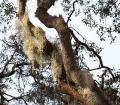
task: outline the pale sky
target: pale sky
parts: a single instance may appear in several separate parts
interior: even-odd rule
[[[81,21],[82,15],[81,13],[80,16],[75,17],[73,13],[73,16],[71,18],[72,21],[69,22],[69,26],[74,28],[88,40],[88,42],[95,42],[97,46],[104,48],[102,52],[100,54],[102,57],[104,65],[109,67],[114,68],[112,67],[119,69],[120,65],[119,61],[120,57],[120,36],[118,35],[115,33],[114,32],[114,36],[116,34],[117,35],[117,37],[114,44],[110,44],[110,40],[106,38],[107,40],[105,42],[101,42],[99,37],[96,33],[96,29],[85,26]],[[47,39],[51,41],[51,42],[55,41],[58,36],[58,35],[55,29],[51,28],[48,28],[37,19],[34,14],[36,8],[37,8],[36,4],[36,0],[28,0],[27,6],[28,4],[27,10],[29,13],[30,18],[31,22],[37,26],[41,27],[46,33],[46,35]],[[62,8],[61,3],[62,0],[59,1],[61,2],[56,2],[55,5],[56,6],[51,7],[48,12],[52,15],[56,15],[58,16],[62,14],[65,18],[66,21],[67,17],[66,13],[63,12]],[[88,55],[84,55],[86,56],[86,61],[89,67],[91,67],[91,69],[96,68],[98,66],[98,62],[91,62],[95,59],[89,59]],[[15,32],[15,27],[13,27],[12,30],[8,31],[6,34],[6,36],[9,36],[10,34]],[[10,0],[8,1],[12,1],[16,6],[18,5],[16,0]],[[110,20],[108,19],[104,21],[106,22],[106,24],[110,23]],[[76,34],[78,38],[82,41],[81,37],[78,37],[80,36]],[[15,20],[13,20],[13,24],[15,24]]]
[[[74,17],[74,15],[73,15],[71,20],[73,21],[69,22],[69,26],[73,27],[83,35],[88,41],[93,42],[94,42],[99,46],[103,48],[104,48],[100,55],[101,55],[105,66],[108,66],[112,68],[114,67],[115,68],[120,68],[120,62],[119,64],[120,54],[120,36],[118,35],[116,36],[118,36],[115,41],[115,43],[111,44],[109,44],[110,42],[108,38],[105,42],[101,42],[99,39],[99,37],[96,33],[96,30],[94,28],[92,29],[86,26],[82,23],[80,19],[83,16]],[[29,13],[31,21],[37,26],[39,26],[46,32],[46,36],[48,39],[49,40],[53,42],[56,38],[57,37],[58,37],[57,33],[55,29],[48,28],[43,24],[36,18],[34,17],[35,7],[36,9],[35,2],[36,4],[35,0],[29,0],[28,3],[28,5],[30,5],[28,8]],[[66,16],[61,7],[61,4],[57,2],[56,4],[55,2],[55,7],[52,7],[49,11],[50,14],[59,16],[61,14],[64,16]],[[97,61],[96,63],[94,62],[90,62],[94,60],[93,59],[89,60],[88,58],[85,59],[88,60],[88,65],[92,67],[94,67],[97,65]],[[14,28],[8,33],[13,33],[15,32]],[[8,1],[13,1],[17,5],[16,0],[10,0]],[[109,23],[109,19],[108,21],[107,19],[106,24]],[[77,37],[82,41],[82,40],[78,35]],[[12,95],[12,90],[11,93]],[[85,56],[87,57],[87,55]]]
[[[75,17],[74,13],[73,16],[71,18],[72,21],[69,22],[69,26],[74,28],[88,40],[88,42],[95,42],[96,44],[97,45],[103,48],[104,48],[102,52],[100,54],[102,57],[104,64],[104,65],[108,66],[112,68],[114,67],[115,68],[119,68],[120,66],[119,60],[120,58],[120,37],[119,34],[118,36],[115,32],[114,35],[116,34],[117,35],[117,37],[115,41],[116,42],[112,44],[108,44],[110,43],[110,40],[106,38],[107,40],[105,42],[101,42],[99,37],[96,33],[96,29],[85,26],[81,21],[81,19],[83,15],[81,13],[79,16]],[[53,42],[55,39],[56,41],[56,37],[58,37],[58,35],[55,29],[51,28],[48,28],[43,24],[35,17],[34,13],[37,7],[36,4],[37,3],[36,0],[28,0],[27,6],[28,4],[27,12],[28,10],[31,22],[37,26],[41,27],[46,33],[46,35],[47,39]],[[62,0],[58,0],[61,2],[57,2],[56,1],[55,6],[51,7],[48,12],[52,15],[56,15],[58,16],[62,14],[65,18],[66,21],[67,17],[66,13],[63,12],[61,4]],[[97,61],[96,63],[94,62],[93,61],[92,65],[87,57],[86,60],[89,63],[87,64],[93,68],[94,68],[94,65],[96,65]],[[12,30],[10,30],[7,34],[6,32],[6,36],[11,34],[15,32],[15,27],[13,27]],[[16,6],[18,5],[16,0],[10,0],[8,1],[12,1]],[[106,24],[110,23],[110,19],[107,19],[105,20]],[[82,41],[81,37],[78,37],[80,36],[76,34],[78,38]],[[13,19],[13,24],[15,24],[15,22]],[[98,18],[97,16],[96,18]]]

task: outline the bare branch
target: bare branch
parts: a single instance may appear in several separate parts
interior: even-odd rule
[[[20,67],[18,66],[29,65],[29,63],[23,62],[24,63],[14,64],[14,66],[13,66],[11,71],[6,73],[0,73],[0,78],[3,78],[8,77],[14,74],[15,72],[15,68]]]
[[[7,96],[8,96],[12,98],[10,99],[5,98],[5,101],[9,102],[13,100],[20,100],[20,99],[24,101],[25,105],[28,105],[26,101],[25,102],[24,97],[27,97],[25,96],[29,97],[29,95],[21,95],[17,97],[10,95],[4,92],[1,93]]]
[[[0,91],[0,105],[4,105],[4,102],[6,99],[3,94],[1,90]]]
[[[4,71],[9,64],[13,58],[16,51],[16,49],[11,56],[9,60],[8,59],[4,66],[3,71],[4,73]]]
[[[101,57],[94,49],[89,47],[86,43],[81,42],[75,35],[71,29],[69,29],[70,32],[72,36],[75,40],[78,44],[79,42],[79,45],[83,45],[85,47],[87,47],[85,48],[89,51],[92,51],[93,53],[98,59],[100,63],[100,67],[99,68],[95,68],[97,69],[101,69],[102,68],[107,69],[112,76],[114,80],[114,76],[111,70],[112,70],[112,69],[108,67],[103,65],[103,62]],[[94,69],[94,70],[95,70],[95,69]]]
[[[68,25],[68,22],[72,19],[70,19],[73,14],[75,10],[75,3],[79,1],[77,0],[75,0],[73,3],[73,9],[71,13],[68,18],[67,23]]]
[[[70,32],[72,36],[75,40],[75,41],[81,45],[85,46],[88,51],[92,51],[94,55],[96,55],[99,60],[101,67],[103,67],[103,62],[101,56],[97,54],[97,53],[94,49],[89,47],[87,44],[82,42],[76,37],[71,29],[69,29]]]
[[[3,78],[8,77],[14,74],[15,72],[16,71],[12,71],[5,74],[1,73],[0,74],[0,78]]]

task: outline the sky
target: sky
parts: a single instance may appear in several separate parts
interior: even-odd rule
[[[117,35],[117,37],[115,41],[115,43],[111,44],[110,45],[110,41],[107,37],[106,39],[108,40],[101,42],[99,37],[96,33],[96,29],[94,28],[87,27],[84,23],[81,22],[81,18],[84,16],[81,14],[79,16],[75,17],[74,13],[72,17],[71,18],[71,22],[70,20],[68,26],[72,27],[77,30],[80,34],[86,38],[88,42],[92,42],[96,43],[96,45],[103,48],[102,52],[100,54],[101,58],[102,57],[104,65],[109,67],[119,69],[120,65],[119,61],[120,57],[120,36],[115,33],[113,34],[116,35]],[[35,0],[28,0],[27,5],[27,11],[28,11],[31,22],[36,26],[40,27],[45,31],[47,39],[52,42],[54,42],[58,37],[58,35],[55,29],[51,28],[47,28],[43,23],[38,20],[39,19],[35,17],[35,12],[37,7],[36,5],[37,1]],[[58,16],[61,15],[64,17],[64,18],[66,22],[67,17],[66,13],[63,10],[61,5],[62,1],[63,0],[59,0],[59,2],[56,2],[54,6],[51,7],[48,11],[49,14]],[[89,59],[89,56],[87,55],[85,55],[87,63],[91,70],[92,69],[98,67],[98,62],[94,62],[93,63],[94,59]],[[13,26],[12,30],[8,31],[8,33],[6,33],[6,35],[8,38],[11,33],[15,33],[15,21],[17,20],[13,20]],[[17,8],[18,6],[18,2],[15,0],[10,0],[8,1],[12,1]],[[107,24],[110,23],[110,19],[105,20],[106,25]],[[76,35],[82,42],[82,38],[78,35],[76,33]],[[94,18],[98,18],[98,19],[100,18],[96,17]]]
[[[96,33],[96,29],[88,27],[83,24],[80,19],[83,16],[81,15],[77,17],[74,17],[74,14],[71,18],[72,21],[69,22],[69,26],[73,27],[82,34],[82,37],[83,36],[90,42],[95,42],[96,44],[97,45],[103,48],[104,48],[102,52],[100,54],[103,60],[104,65],[109,67],[114,68],[112,67],[119,69],[120,67],[119,58],[120,60],[120,37],[118,34],[116,39],[115,42],[116,43],[110,44],[110,40],[108,38],[105,42],[101,42],[99,37]],[[35,0],[29,0],[27,4],[28,6],[29,4],[28,9],[28,10],[31,22],[34,22],[32,23],[36,26],[42,27],[41,28],[45,31],[47,39],[51,41],[52,42],[54,42],[58,36],[58,35],[55,29],[48,28],[37,19],[34,14],[36,6],[35,4],[36,4]],[[61,3],[56,1],[55,6],[51,7],[48,12],[52,15],[56,15],[58,16],[62,14],[65,18],[66,20],[67,16],[63,11],[61,5]],[[89,59],[88,57],[87,59],[88,55],[86,55],[86,60],[88,64],[91,68],[93,68],[97,66],[98,66],[98,62],[93,62],[94,59]],[[16,0],[10,0],[8,1],[12,1],[16,6],[17,4]],[[10,31],[9,34],[15,32],[15,28],[14,26],[13,30]],[[110,20],[106,20],[106,24],[109,23]],[[77,34],[78,39],[80,39],[82,41],[81,37],[80,38]],[[15,25],[15,21],[14,19],[14,23]],[[12,90],[11,93],[12,95]],[[59,0],[61,1],[63,0]],[[116,34],[115,32],[114,34]],[[98,71],[97,73],[99,73]]]
[[[100,54],[103,60],[104,65],[113,68],[119,68],[120,66],[119,60],[120,58],[120,36],[115,33],[112,34],[117,35],[117,37],[114,44],[110,44],[110,40],[109,39],[105,40],[107,41],[101,42],[99,37],[96,33],[96,30],[97,29],[88,27],[81,22],[81,19],[83,15],[81,13],[79,16],[75,17],[74,13],[73,16],[72,15],[71,20],[68,25],[71,27],[73,27],[89,41],[87,42],[93,42],[97,44],[95,45],[99,45],[98,46],[103,48],[103,50]],[[27,6],[27,10],[29,14],[31,22],[36,26],[38,26],[42,28],[45,31],[47,39],[53,42],[58,38],[58,35],[55,29],[51,28],[48,28],[43,24],[36,18],[34,13],[35,13],[37,7],[36,5],[37,1],[35,0],[28,0]],[[58,16],[61,15],[65,18],[65,20],[67,19],[67,15],[66,14],[63,10],[61,5],[62,1],[63,0],[59,0],[59,2],[56,2],[54,6],[51,7],[48,11],[49,14]],[[91,64],[88,58],[86,58],[89,66],[91,66],[92,69],[96,64],[95,62]],[[14,27],[5,35],[8,36],[10,34],[15,32],[15,27]],[[17,8],[18,6],[18,2],[15,0],[10,0],[8,1],[12,1]],[[105,20],[106,24],[110,23],[110,19],[106,19],[108,20]],[[80,38],[78,34],[77,36],[79,40],[80,39],[82,42],[81,36]],[[15,26],[15,20],[13,20],[13,26]],[[93,1],[95,2],[97,0]],[[97,18],[99,17],[94,17]],[[94,60],[93,58],[92,60]]]
[[[112,34],[117,35],[117,37],[115,41],[115,43],[111,44],[110,45],[110,41],[108,38],[105,42],[101,42],[99,37],[96,33],[96,29],[88,27],[83,24],[80,19],[82,17],[81,13],[80,16],[76,17],[73,15],[71,18],[72,21],[69,22],[69,26],[72,27],[73,27],[83,35],[81,36],[84,36],[88,41],[93,42],[94,42],[99,46],[103,48],[104,48],[100,55],[102,56],[104,64],[107,66],[118,68],[119,68],[120,64],[119,65],[120,54],[119,56],[120,52],[120,36],[115,33]],[[52,41],[57,40],[55,39],[59,36],[58,35],[55,29],[48,28],[43,24],[35,17],[34,13],[37,7],[36,6],[36,0],[28,0],[28,4],[27,2],[28,6],[29,4],[28,9],[27,7],[29,13],[31,22],[36,26],[42,27],[45,32],[46,32],[46,36],[48,40]],[[55,6],[51,7],[48,12],[52,15],[57,15],[57,16],[61,15],[65,17],[65,21],[67,19],[67,15],[63,12],[61,4],[62,0],[58,0],[61,2],[57,2],[56,1]],[[14,30],[10,30],[7,34],[6,32],[6,36],[10,34],[15,32],[15,27],[11,28]],[[18,6],[18,2],[15,0],[8,0],[11,1],[17,6]],[[106,22],[106,24],[110,23],[110,19],[105,20]],[[13,20],[13,24],[15,24],[15,20]],[[80,40],[82,39],[78,36],[78,37]],[[2,0],[0,1],[1,3],[2,1]]]

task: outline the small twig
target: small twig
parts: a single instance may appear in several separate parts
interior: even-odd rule
[[[79,34],[83,39],[83,40],[87,41],[86,38],[75,29],[73,27],[69,27],[69,29],[71,29],[77,32],[77,34]]]
[[[9,60],[5,63],[2,73],[3,73],[6,68],[13,58],[16,51],[16,49],[15,49]]]
[[[5,99],[5,101],[9,102],[9,101],[22,99],[26,105],[28,105],[24,99],[23,97],[28,96],[29,95],[25,95],[16,97],[3,92],[1,93],[5,95],[6,95],[12,98],[10,99]]]
[[[97,67],[97,68],[90,69],[89,71],[93,71],[103,69],[101,67]]]
[[[101,87],[101,84],[96,80],[94,80],[97,84],[98,85]]]
[[[8,44],[7,40],[0,39],[0,41],[7,45],[9,47],[13,45]]]
[[[71,13],[68,18],[67,23],[68,25],[68,22],[72,19],[70,19],[73,14],[75,10],[75,3],[79,1],[75,0],[73,3],[73,9]]]
[[[3,105],[4,101],[7,100],[4,96],[1,90],[0,91],[0,105]]]
[[[112,77],[115,82],[115,78],[114,75],[111,70],[112,70],[112,69],[108,67],[103,65],[102,69],[103,68],[104,68],[108,70]]]
[[[101,76],[101,89],[104,89],[105,80],[104,76],[106,75],[107,71],[106,69]]]

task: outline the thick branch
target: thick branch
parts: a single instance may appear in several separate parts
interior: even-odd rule
[[[39,19],[40,21],[44,23],[47,27],[51,28],[55,28],[60,36],[61,42],[61,46],[62,46],[61,48],[62,52],[61,50],[62,55],[62,59],[66,59],[62,61],[64,62],[63,63],[66,71],[68,71],[65,73],[69,73],[71,71],[69,70],[74,70],[76,69],[76,65],[72,48],[71,43],[70,37],[70,33],[68,29],[67,25],[64,21],[62,17],[50,16],[47,12],[47,11],[50,7],[46,8],[45,9],[45,4],[44,6],[40,5],[40,7],[38,4],[37,12],[36,10],[36,15]],[[38,0],[38,3],[39,5],[39,1],[40,0]],[[52,5],[53,5],[51,2],[51,7]],[[52,1],[48,1],[50,2]]]
[[[87,100],[84,96],[82,92],[79,92],[79,89],[76,88],[70,85],[65,83],[66,82],[61,81],[61,82],[58,86],[58,88],[60,91],[73,97],[77,100],[81,102],[80,103],[83,105],[87,105],[85,103]],[[93,87],[94,93],[96,94],[96,98],[97,96],[100,102],[99,103],[99,105],[111,105],[110,101],[109,101],[105,95],[101,90],[102,89],[98,88],[96,84],[94,84],[94,89]],[[94,97],[93,98],[94,100]]]
[[[86,101],[82,96],[82,94],[79,94],[77,90],[77,88],[76,90],[73,86],[69,86],[71,85],[64,83],[66,82],[61,81],[61,82],[58,86],[58,91],[59,89],[62,93],[67,94],[73,97],[77,100],[81,102],[82,103],[84,103]]]
[[[46,1],[44,0],[37,0],[37,5],[38,7],[36,13],[36,17],[38,17],[41,22],[45,23],[46,26],[50,28],[53,28],[53,24],[54,22],[53,19],[54,21],[57,17],[56,16],[52,16],[47,13],[47,11],[53,4],[54,6],[54,4],[56,0],[49,0],[51,1],[47,0]],[[49,23],[48,21],[49,18]]]
[[[73,52],[71,44],[70,35],[70,33],[68,29],[67,25],[64,21],[62,17],[51,16],[45,11],[44,11],[42,7],[39,7],[38,8],[36,12],[36,15],[40,20],[42,22],[48,27],[51,28],[55,28],[57,31],[60,37],[61,41],[61,44],[62,48],[61,46],[62,50],[61,48],[62,52],[61,50],[62,55],[62,59],[66,59],[64,60],[63,61],[63,62],[65,69],[67,72],[67,73],[71,72],[68,70],[74,70],[76,69],[76,65]],[[42,11],[41,9],[42,8]]]

